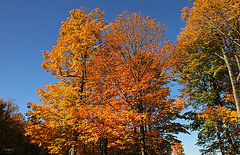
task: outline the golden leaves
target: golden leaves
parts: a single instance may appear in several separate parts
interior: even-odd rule
[[[171,119],[170,115],[174,115],[174,112],[181,111],[184,107],[181,101],[173,103],[171,99],[168,100],[169,90],[167,86],[175,75],[172,75],[167,72],[170,66],[172,45],[170,41],[162,42],[161,40],[165,27],[149,17],[144,18],[139,14],[126,12],[121,15],[113,22],[108,25],[106,37],[106,43],[101,53],[96,53],[96,63],[99,67],[98,74],[101,75],[94,78],[99,82],[101,80],[102,85],[96,82],[95,89],[98,100],[105,109],[101,109],[109,115],[104,115],[100,114],[99,118],[104,116],[105,120],[110,120],[106,132],[114,137],[123,138],[124,141],[117,141],[116,143],[123,145],[127,145],[127,139],[130,138],[133,142],[136,138],[139,140],[136,133],[139,133],[140,126],[144,124],[151,126],[160,119],[165,120],[164,116],[170,116],[165,119]],[[154,135],[148,134],[152,131],[147,131],[148,136],[146,141],[150,143],[150,142]],[[134,137],[123,136],[121,134],[128,133]],[[135,134],[133,130],[138,130]],[[157,145],[158,141],[153,143]],[[108,107],[111,112],[109,114]]]
[[[230,110],[232,109],[225,108],[218,106],[214,107],[208,107],[202,114],[198,114],[198,116],[200,119],[204,119],[208,123],[213,121],[216,122],[220,120],[226,121],[227,122],[231,124],[237,124],[237,112],[235,111]]]
[[[239,21],[239,16],[240,12],[239,9],[235,9],[240,7],[240,2],[237,0],[226,1],[214,0],[198,0],[193,2],[193,7],[189,8],[187,7],[183,8],[182,12],[182,19],[187,19],[186,24],[187,23],[186,27],[183,29],[178,38],[179,42],[181,40],[185,40],[184,43],[189,43],[189,46],[190,45],[200,39],[206,44],[208,39],[214,40],[217,42],[219,38],[221,36],[222,39],[226,39],[227,35],[233,34],[234,33],[238,33],[237,26],[236,22],[237,24]],[[227,34],[224,34],[225,32],[224,28],[228,30]],[[216,35],[220,36],[218,38],[213,38],[214,35],[216,37]]]
[[[37,92],[43,104],[39,105],[33,103],[29,103],[29,107],[33,111],[29,111],[30,121],[27,134],[32,136],[36,143],[47,146],[54,153],[60,153],[64,150],[69,150],[72,145],[77,146],[79,150],[83,145],[90,143],[101,143],[101,139],[107,139],[110,147],[121,148],[134,147],[140,142],[140,127],[149,126],[146,130],[146,143],[150,146],[157,147],[160,142],[155,138],[161,134],[153,126],[157,126],[159,122],[165,123],[175,119],[175,114],[185,108],[181,100],[174,102],[169,97],[169,88],[171,80],[176,76],[167,71],[171,66],[171,53],[174,46],[170,41],[162,41],[163,33],[167,30],[164,25],[149,17],[144,18],[139,14],[125,12],[107,26],[103,18],[103,13],[96,9],[88,14],[82,8],[70,11],[71,17],[65,22],[63,22],[60,31],[60,37],[57,41],[57,45],[50,51],[42,52],[45,59],[42,66],[53,75],[60,79],[58,83],[45,85],[45,89],[38,89]],[[106,30],[106,34],[102,33]]]
[[[61,38],[57,39],[57,45],[53,47],[53,49],[50,53],[49,51],[43,52],[43,56],[46,60],[42,64],[43,67],[53,75],[59,78],[65,78],[70,75],[75,76],[79,76],[84,69],[83,65],[92,54],[95,49],[102,41],[102,37],[101,33],[103,32],[103,27],[105,26],[105,22],[103,19],[103,12],[99,11],[99,9],[96,9],[87,15],[83,9],[76,9],[71,11],[71,17],[67,19],[67,21],[62,23],[61,29],[59,30]]]
[[[179,142],[175,141],[174,141],[172,145],[173,153],[175,155],[184,155],[185,153],[184,154],[183,144]]]

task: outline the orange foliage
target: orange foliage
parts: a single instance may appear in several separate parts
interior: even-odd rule
[[[87,15],[83,9],[77,9],[70,11],[71,17],[65,22],[63,22],[60,31],[60,36],[62,37],[57,40],[57,45],[53,47],[52,51],[41,52],[46,60],[41,64],[50,74],[62,79],[56,84],[45,85],[45,91],[39,88],[37,93],[38,93],[43,104],[39,105],[34,103],[28,103],[28,107],[33,109],[27,113],[30,117],[30,121],[27,129],[27,135],[30,135],[33,141],[50,149],[52,153],[59,153],[67,151],[73,146],[80,150],[81,150],[84,144],[91,136],[84,131],[88,128],[89,116],[89,107],[87,105],[89,95],[87,91],[88,77],[90,75],[88,71],[89,69],[88,64],[94,52],[102,42],[102,34],[105,23],[103,19],[103,14],[98,8],[88,14]]]
[[[230,101],[234,103],[234,96],[231,94],[227,94],[225,98],[222,99],[227,102]]]
[[[173,155],[185,155],[183,147],[183,144],[179,142],[175,141],[174,141],[172,145],[173,153]]]
[[[175,76],[167,71],[171,68],[171,53],[173,46],[170,41],[162,41],[163,34],[167,28],[164,25],[149,17],[144,18],[139,14],[125,12],[107,26],[103,19],[103,13],[96,9],[87,15],[83,9],[78,9],[70,12],[72,17],[63,22],[60,31],[61,38],[58,39],[57,44],[52,51],[42,52],[46,60],[41,64],[50,74],[62,79],[56,84],[45,85],[45,90],[38,89],[38,93],[43,103],[41,106],[33,103],[28,104],[32,110],[28,112],[30,119],[29,125],[27,129],[27,135],[30,135],[33,141],[50,149],[52,153],[60,153],[75,149],[81,153],[86,153],[85,147],[96,144],[101,147],[103,139],[107,141],[106,145],[113,149],[131,151],[142,149],[148,147],[148,151],[159,152],[163,150],[158,146],[162,145],[162,141],[168,141],[163,135],[167,132],[177,132],[171,123],[185,107],[181,99],[175,101],[169,97],[170,89],[169,91],[170,83]],[[164,124],[167,124],[168,129],[164,129]],[[106,27],[106,35],[102,34]]]
[[[207,122],[212,122],[210,121],[216,122],[220,120],[221,120],[225,121],[231,124],[237,124],[237,112],[235,111],[230,110],[232,109],[225,108],[218,106],[214,107],[208,107],[202,114],[198,114],[198,116],[200,119],[204,119]]]
[[[170,41],[162,41],[163,33],[166,29],[165,26],[159,23],[155,20],[150,19],[150,17],[143,18],[140,14],[134,13],[128,13],[126,12],[121,15],[113,22],[108,25],[106,36],[106,42],[100,52],[96,52],[94,56],[97,71],[93,77],[94,79],[91,87],[96,91],[96,95],[94,95],[92,102],[96,102],[102,106],[109,108],[104,108],[101,110],[111,109],[111,114],[107,116],[113,126],[108,126],[104,129],[117,132],[113,134],[111,132],[107,134],[109,138],[114,137],[122,140],[115,141],[112,145],[116,145],[124,147],[135,147],[138,143],[142,144],[141,147],[143,147],[144,143],[151,149],[158,145],[161,142],[156,138],[160,136],[160,132],[155,130],[153,126],[160,120],[163,123],[173,119],[175,113],[181,111],[184,107],[183,100],[179,100],[174,103],[172,99],[168,98],[170,82],[175,75],[167,73],[167,71],[171,66],[171,51],[173,47]],[[142,136],[143,129],[146,136],[143,143]]]

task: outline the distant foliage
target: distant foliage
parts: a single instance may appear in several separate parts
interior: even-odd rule
[[[22,114],[18,112],[19,108],[14,102],[14,100],[10,99],[6,100],[2,97],[0,100],[0,154],[11,154],[26,155],[30,155],[34,154],[39,155],[47,155],[48,153],[47,154],[48,151],[39,147],[39,146],[35,144],[31,144],[29,140],[25,135],[25,129],[26,123]]]

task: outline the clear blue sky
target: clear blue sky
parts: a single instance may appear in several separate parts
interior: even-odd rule
[[[65,21],[69,15],[69,11],[76,8],[85,7],[89,8],[91,10],[97,7],[106,11],[105,15],[105,19],[109,21],[126,10],[133,12],[139,12],[144,16],[150,15],[152,19],[155,18],[162,23],[167,25],[168,29],[164,37],[175,42],[176,38],[182,27],[186,24],[180,20],[181,8],[185,6],[192,5],[192,1],[184,0],[0,0],[0,72],[0,98],[16,98],[16,104],[20,106],[20,112],[24,113],[28,110],[26,106],[28,102],[41,103],[36,93],[36,88],[44,88],[44,84],[57,81],[47,73],[40,65],[43,61],[42,57],[41,50],[51,50],[52,46],[56,45],[56,41],[59,36],[59,29],[62,21]],[[181,135],[179,136],[183,142],[186,155],[199,155],[198,147],[194,146],[196,142],[196,132],[191,135]]]

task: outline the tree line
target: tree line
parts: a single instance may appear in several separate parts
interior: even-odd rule
[[[219,151],[222,155],[229,154],[235,155],[240,153],[239,146],[240,99],[239,94],[240,80],[240,55],[239,50],[240,40],[240,2],[236,0],[195,0],[192,7],[185,7],[182,11],[182,19],[186,21],[186,25],[179,34],[176,45],[169,40],[162,40],[167,27],[149,16],[145,17],[138,13],[124,11],[108,24],[104,19],[104,13],[97,8],[87,13],[86,9],[75,9],[70,12],[71,16],[61,25],[60,32],[60,37],[51,51],[41,51],[45,60],[42,64],[43,68],[58,79],[58,83],[45,85],[45,89],[38,88],[37,92],[43,104],[27,103],[29,108],[27,125],[23,128],[32,143],[40,147],[48,149],[49,153],[56,154],[69,154],[73,155],[80,154],[139,154],[143,155],[150,154],[175,154],[180,155],[184,154],[183,145],[175,134],[182,133],[188,134],[188,130],[199,130],[197,144],[202,147],[201,154],[213,154]],[[170,97],[170,90],[173,81],[177,81],[182,87],[178,97]],[[177,123],[177,119],[189,120],[190,124]]]
[[[38,144],[34,144],[30,142],[29,136],[25,136],[27,123],[26,118],[25,120],[24,115],[19,112],[19,108],[15,103],[13,99],[8,99],[0,98],[0,154],[24,155],[30,155],[34,154],[39,155],[44,155],[48,154],[48,150],[42,147],[39,147]]]

